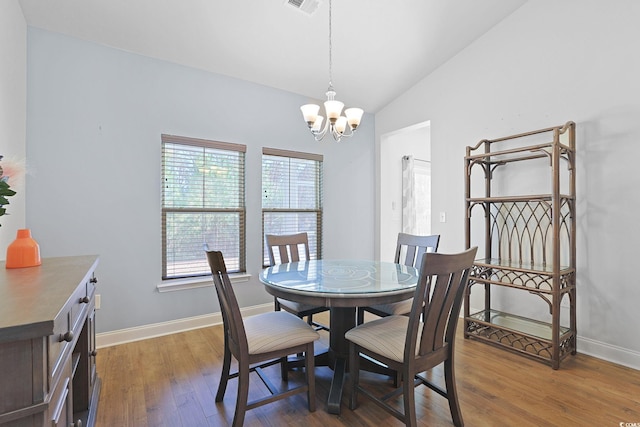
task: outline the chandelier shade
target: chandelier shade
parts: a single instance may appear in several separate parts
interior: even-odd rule
[[[305,121],[309,129],[317,141],[322,140],[327,134],[331,134],[336,142],[340,141],[342,137],[349,137],[353,135],[360,124],[364,111],[359,108],[351,108],[344,109],[344,105],[345,104],[335,99],[336,92],[333,88],[332,81],[332,30],[331,26],[332,14],[332,5],[331,0],[329,0],[329,86],[326,93],[327,101],[324,102],[324,107],[326,118],[320,114],[320,106],[316,104],[307,104],[300,107]]]

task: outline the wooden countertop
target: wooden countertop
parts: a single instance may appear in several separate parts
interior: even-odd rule
[[[6,269],[4,261],[0,263],[0,342],[44,336],[53,334],[53,322],[57,315],[65,306],[80,283],[89,280],[98,263],[98,255],[43,258],[41,266],[13,269]]]

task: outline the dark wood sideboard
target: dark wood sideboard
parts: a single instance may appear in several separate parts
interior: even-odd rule
[[[96,372],[95,325],[95,294],[97,281],[94,273],[98,263],[98,255],[65,257],[43,258],[41,266],[6,270],[4,262],[0,263],[0,427],[48,426],[73,427],[94,426],[100,388],[100,380]]]

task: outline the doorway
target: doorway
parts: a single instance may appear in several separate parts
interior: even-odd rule
[[[428,121],[382,135],[380,141],[380,192],[379,196],[380,204],[380,222],[379,226],[380,248],[380,261],[393,261],[397,238],[397,234],[407,225],[406,218],[403,226],[403,158],[410,155],[413,159],[413,170],[415,197],[415,211],[416,225],[420,223],[419,228],[414,228],[414,234],[430,234],[431,226],[431,155],[430,122]]]

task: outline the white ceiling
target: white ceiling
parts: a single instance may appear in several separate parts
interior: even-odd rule
[[[19,0],[28,25],[68,35],[144,55],[253,82],[307,96],[311,99],[323,99],[329,80],[328,0],[322,0],[319,8],[310,16],[287,5],[284,0]],[[338,98],[348,106],[358,106],[373,114],[419,81],[526,2],[520,0],[333,0],[333,82]]]

